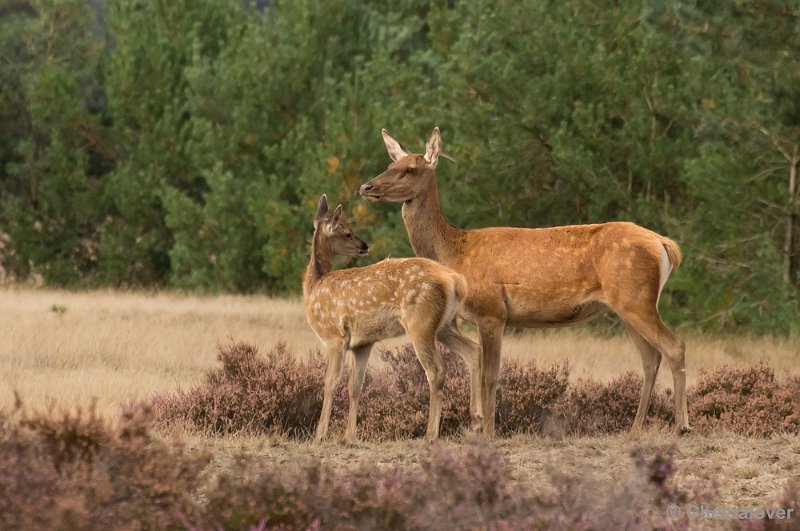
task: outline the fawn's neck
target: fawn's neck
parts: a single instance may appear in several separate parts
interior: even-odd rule
[[[327,243],[322,235],[320,230],[315,230],[311,245],[310,260],[306,272],[303,285],[304,295],[307,297],[319,281],[333,269],[333,256]]]

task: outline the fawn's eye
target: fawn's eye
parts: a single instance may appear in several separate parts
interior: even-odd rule
[[[405,171],[405,174],[410,174],[414,173],[415,169],[414,167],[407,167]]]

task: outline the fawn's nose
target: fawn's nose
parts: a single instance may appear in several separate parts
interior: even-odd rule
[[[370,184],[368,183],[364,183],[360,188],[360,194],[363,195],[372,191],[374,187]]]

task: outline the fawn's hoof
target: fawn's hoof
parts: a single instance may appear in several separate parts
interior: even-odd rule
[[[470,429],[471,433],[483,433],[483,428],[484,423],[482,417],[477,417],[472,419]]]
[[[360,443],[358,437],[354,436],[345,436],[342,441],[344,445],[352,446],[356,446]]]

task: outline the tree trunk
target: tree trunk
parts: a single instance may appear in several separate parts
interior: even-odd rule
[[[798,165],[800,161],[798,157],[797,148],[794,154],[790,161],[790,165],[788,195],[788,207],[787,212],[783,251],[785,264],[784,269],[783,278],[786,283],[793,283],[795,279],[796,268],[796,264],[794,248],[794,227],[796,219],[795,209],[796,205],[797,175]]]

